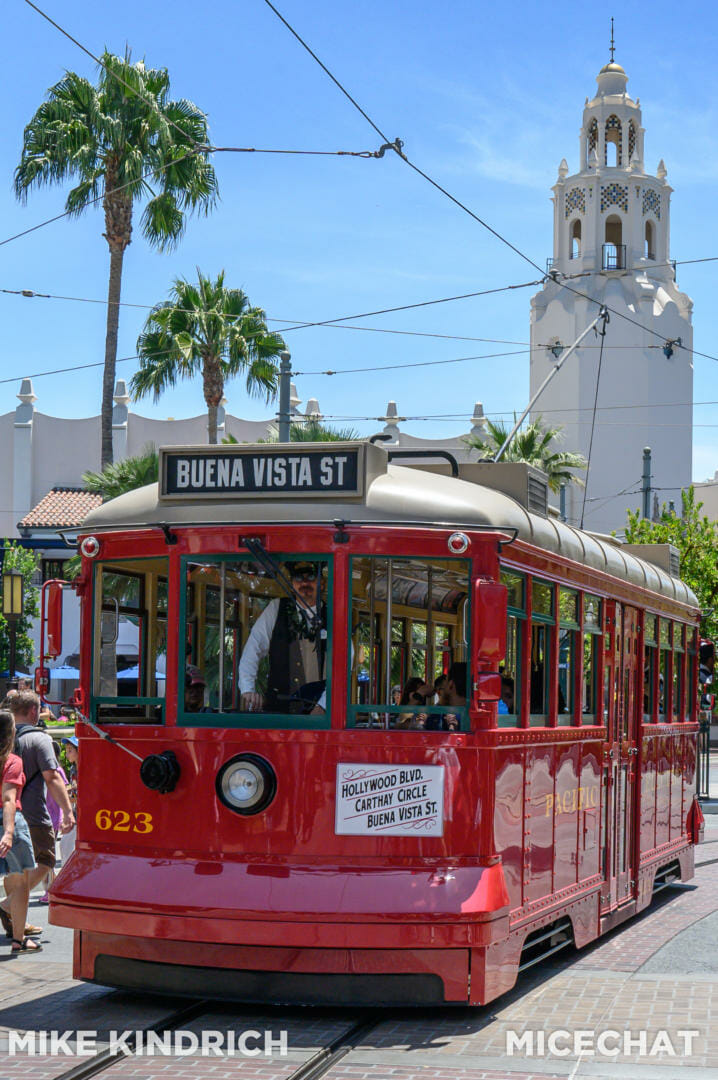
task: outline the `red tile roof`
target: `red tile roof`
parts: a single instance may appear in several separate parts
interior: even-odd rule
[[[102,500],[100,495],[77,488],[63,487],[54,487],[19,523],[18,528],[70,528],[79,526],[90,511],[101,504]]]

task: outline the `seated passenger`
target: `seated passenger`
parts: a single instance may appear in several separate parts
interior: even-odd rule
[[[439,699],[438,705],[447,706],[466,707],[466,694],[467,666],[466,662],[459,661],[452,664],[447,675],[437,679]],[[451,713],[435,714],[429,716],[426,725],[426,730],[437,730],[456,731],[460,726],[460,715]]]
[[[498,712],[501,714],[513,714],[515,711],[515,684],[513,679],[507,676],[501,675],[501,697],[498,706]]]
[[[184,700],[186,712],[196,712],[205,711],[204,700],[204,695],[206,687],[205,680],[197,668],[192,667],[192,670],[187,671],[185,677],[185,695]]]
[[[410,678],[405,685],[398,703],[399,706],[404,705],[422,706],[426,704],[427,695],[431,692],[429,687],[422,678],[414,676]],[[423,721],[421,724],[413,723],[419,714],[411,712],[399,714],[396,719],[395,728],[412,729],[425,726]]]
[[[242,711],[305,714],[315,709],[325,688],[326,672],[326,605],[320,599],[320,570],[318,564],[307,562],[289,562],[284,567],[299,598],[284,596],[270,601],[253,626],[239,662],[239,683]],[[267,655],[270,661],[266,695],[257,690],[257,674],[260,663]]]

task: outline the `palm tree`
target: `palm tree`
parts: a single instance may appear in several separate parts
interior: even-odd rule
[[[555,451],[550,444],[563,438],[561,428],[546,427],[540,416],[515,435],[501,459],[507,462],[525,462],[546,473],[551,491],[558,492],[563,484],[575,483],[583,487],[583,481],[570,470],[587,468],[587,461],[581,454],[567,451]],[[465,439],[466,445],[483,453],[492,458],[503,445],[510,431],[509,427],[487,421],[487,437],[470,436]]]
[[[140,454],[108,465],[100,473],[88,471],[82,475],[85,490],[101,495],[105,502],[127,492],[157,481],[159,474],[157,449],[152,445],[147,445]]]
[[[187,99],[169,100],[170,80],[166,69],[146,69],[144,62],[132,63],[129,49],[122,58],[104,51],[97,85],[70,71],[48,91],[48,96],[25,128],[21,161],[15,172],[15,192],[23,202],[31,188],[58,183],[70,178],[79,182],[67,195],[66,210],[76,216],[101,199],[104,211],[105,235],[110,251],[110,262],[101,419],[101,468],[112,462],[112,414],[123,259],[132,235],[133,204],[146,199],[140,225],[145,240],[162,251],[172,248],[183,234],[187,211],[209,212],[217,198],[216,172],[208,160],[208,117]]]
[[[164,389],[175,385],[179,379],[202,375],[204,399],[208,410],[208,443],[217,443],[217,410],[224,394],[225,380],[240,374],[246,375],[246,388],[250,396],[265,394],[267,402],[276,391],[278,380],[277,358],[284,345],[283,338],[267,329],[265,311],[251,305],[242,289],[227,289],[224,284],[224,271],[213,281],[198,270],[198,283],[175,279],[170,300],[154,307],[136,344],[141,366],[131,380],[131,388],[136,400],[152,392],[156,402]]]

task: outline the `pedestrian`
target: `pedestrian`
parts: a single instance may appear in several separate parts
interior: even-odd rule
[[[37,867],[30,872],[31,888],[45,879],[52,882],[56,859],[55,835],[47,806],[46,796],[48,789],[61,809],[60,834],[68,832],[75,826],[75,818],[65,784],[58,770],[58,764],[49,734],[37,728],[41,699],[32,691],[24,690],[11,699],[10,706],[16,725],[16,744],[21,757],[26,778],[23,799],[24,814],[29,828]]]
[[[21,809],[21,795],[25,779],[21,758],[13,752],[15,741],[15,724],[10,712],[3,710],[0,714],[0,774],[2,778],[2,833],[0,837],[0,873],[7,898],[6,907],[0,908],[2,923],[11,940],[11,954],[42,951],[42,946],[30,937],[28,931],[40,932],[40,928],[28,928],[26,924],[30,889],[30,875],[36,867],[29,830]]]
[[[47,805],[53,828],[54,833],[62,839],[60,835],[60,829],[62,818],[62,813],[61,809],[50,792],[48,790],[47,797]],[[66,787],[70,788],[70,782],[64,769],[60,763],[62,750],[60,742],[53,740],[53,748],[58,764],[58,771]],[[47,890],[40,899],[40,904],[49,904],[49,898]],[[65,835],[74,836],[74,832]]]
[[[67,781],[67,789],[73,811],[76,818],[77,812],[77,801],[79,754],[79,744],[76,736],[72,735],[61,739],[69,765]],[[63,867],[67,864],[70,854],[74,851],[76,838],[76,826],[70,830],[59,833],[59,839],[60,855]]]

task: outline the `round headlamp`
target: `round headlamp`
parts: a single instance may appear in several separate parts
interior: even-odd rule
[[[249,815],[259,813],[267,807],[276,793],[276,776],[270,764],[261,756],[249,753],[243,753],[234,757],[224,764],[217,775],[216,784],[216,791],[221,802],[230,809],[240,814]]]

